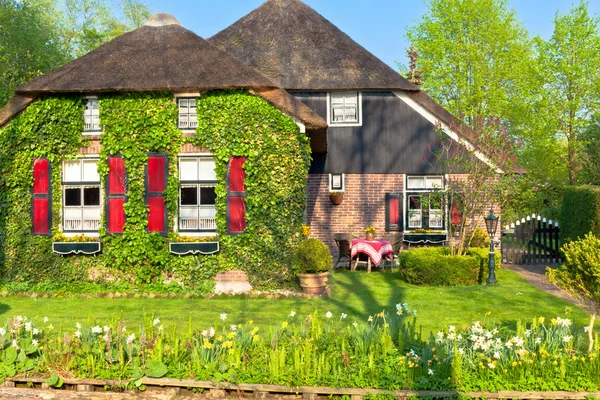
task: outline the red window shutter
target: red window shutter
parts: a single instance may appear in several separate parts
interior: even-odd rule
[[[107,207],[106,211],[107,217],[107,227],[108,233],[123,233],[125,220],[124,205],[126,197],[126,181],[127,177],[123,158],[119,156],[108,156],[108,163],[109,170],[106,185],[107,194]]]
[[[247,194],[245,187],[245,172],[243,168],[245,161],[245,157],[235,157],[231,156],[229,164],[227,178],[227,226],[229,234],[236,234],[243,233],[246,228],[246,213],[245,198]]]
[[[386,231],[402,231],[402,193],[386,193],[385,205],[385,209],[386,221],[385,220]]]
[[[167,220],[168,216],[165,202],[164,193],[167,187],[168,165],[168,160],[166,154],[159,154],[153,153],[148,155],[148,165],[146,173],[146,203],[149,209],[148,218],[148,232],[159,232],[166,236],[168,227]]]
[[[47,158],[35,159],[33,171],[34,179],[32,195],[32,219],[33,225],[32,230],[34,235],[50,235],[51,227],[51,185],[50,164]]]

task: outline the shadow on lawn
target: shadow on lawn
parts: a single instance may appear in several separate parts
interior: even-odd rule
[[[11,308],[8,304],[0,303],[0,315],[7,313],[10,309]]]
[[[404,302],[403,290],[397,283],[400,277],[399,272],[394,273],[374,271],[370,273],[375,279],[369,282],[369,276],[362,272],[338,271],[332,276],[335,281],[332,295],[329,302],[343,309],[347,309],[348,311],[356,316],[362,316],[367,317],[365,314],[371,315],[385,310],[389,313],[396,311],[396,304]],[[360,309],[356,304],[349,303],[347,296],[343,296],[345,293],[352,294],[359,300],[364,309]],[[374,282],[385,285],[387,287],[373,286]],[[342,273],[344,279],[336,279],[337,276],[342,277]],[[376,296],[379,292],[380,296]]]

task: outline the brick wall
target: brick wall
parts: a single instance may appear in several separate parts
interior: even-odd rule
[[[385,231],[385,192],[403,192],[403,174],[345,174],[345,191],[342,203],[335,207],[331,202],[329,196],[329,174],[312,174],[308,176],[307,188],[307,209],[306,222],[311,228],[311,237],[319,239],[328,245],[333,254],[337,255],[337,249],[333,240],[333,233],[350,233],[360,237],[365,236],[364,229],[371,225],[375,227],[379,236]]]

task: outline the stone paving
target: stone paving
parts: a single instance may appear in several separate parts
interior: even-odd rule
[[[548,281],[545,275],[547,266],[543,264],[535,265],[521,265],[503,264],[502,267],[516,272],[534,286],[546,292],[570,302],[580,307],[585,308],[585,304],[580,301],[568,293],[563,291]]]

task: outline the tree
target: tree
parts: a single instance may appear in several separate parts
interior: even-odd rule
[[[418,61],[419,55],[412,43],[410,47],[407,51],[407,54],[409,58],[409,65],[407,70],[404,75],[408,80],[418,86],[423,84],[423,68],[418,66]]]
[[[600,185],[600,113],[596,113],[592,117],[577,139],[581,146],[580,161],[581,159],[582,169],[577,179],[579,184],[594,185]]]
[[[510,198],[509,194],[515,178],[513,172],[516,166],[514,154],[515,143],[508,133],[507,128],[501,125],[500,121],[480,117],[473,120],[477,134],[460,124],[454,123],[449,126],[438,123],[437,128],[441,136],[440,143],[433,152],[437,164],[441,166],[443,173],[449,177],[446,187],[446,192],[439,195],[450,199],[449,230],[452,238],[450,242],[451,255],[464,255],[477,233],[477,228],[483,226],[483,218],[491,206],[499,212]],[[468,135],[468,141],[460,138],[458,142],[441,132],[450,130]]]
[[[117,5],[109,6],[108,0],[5,0],[0,2],[0,62],[2,66],[0,73],[0,108],[10,99],[16,87],[32,79],[92,50],[102,44],[125,32],[141,25],[151,15],[148,7],[138,0],[123,0]]]
[[[471,128],[475,128],[476,119],[482,116],[492,119],[499,119],[514,133],[525,120],[527,111],[525,94],[528,90],[532,55],[531,41],[525,28],[518,22],[514,11],[509,8],[506,0],[428,0],[428,12],[418,24],[409,29],[407,36],[420,56],[419,63],[423,70],[424,88],[437,101]]]
[[[600,37],[598,29],[599,19],[589,15],[586,2],[581,1],[579,5],[573,7],[568,14],[563,15],[557,14],[554,22],[555,26],[553,35],[547,43],[539,39],[536,41],[539,53],[539,72],[543,77],[543,92],[541,98],[543,105],[540,110],[547,124],[544,130],[538,133],[537,137],[545,136],[562,143],[563,157],[567,170],[569,184],[577,184],[577,174],[581,167],[578,155],[580,148],[578,141],[583,129],[588,125],[590,115],[599,109],[600,73]]]
[[[593,329],[596,315],[600,305],[600,240],[590,232],[583,238],[563,245],[561,249],[565,257],[565,261],[560,269],[548,269],[547,275],[550,281],[567,290],[581,299],[587,302],[590,309],[590,323],[587,330],[589,342],[588,352],[592,352],[594,345]]]
[[[0,108],[10,99],[15,88],[31,79],[68,61],[68,51],[57,27],[58,11],[51,0],[33,0],[25,1],[8,0],[0,2],[0,56]]]

